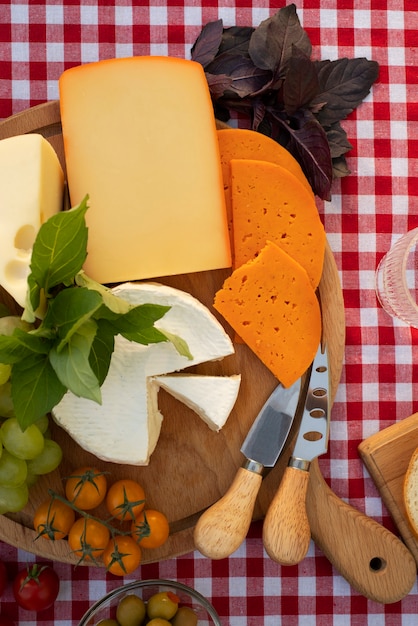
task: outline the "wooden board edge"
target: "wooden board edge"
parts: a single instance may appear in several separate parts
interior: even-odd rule
[[[418,567],[418,542],[400,508],[396,497],[387,483],[380,466],[376,459],[376,455],[384,450],[387,445],[393,446],[395,441],[406,436],[418,427],[418,412],[372,435],[360,443],[358,447],[358,451],[362,461],[369,472],[372,479],[376,486],[385,505],[403,540],[413,555]]]
[[[331,366],[331,400],[334,400],[340,380],[344,357],[345,335],[345,311],[339,275],[331,248],[326,240],[323,276],[318,289],[321,297],[321,303],[325,312],[323,319],[323,331],[328,344]],[[61,129],[59,101],[57,100],[38,105],[0,122],[0,138],[33,132],[34,125],[45,138],[49,139]],[[60,542],[53,543],[45,540],[45,545],[36,539],[35,531],[14,521],[3,515],[0,527],[0,539],[18,548],[27,550],[39,556],[72,564],[78,563],[77,558],[69,553],[67,542],[60,544]],[[152,551],[152,556],[144,552],[143,564],[155,562],[185,554],[195,549],[193,537],[194,522],[190,519],[190,525],[174,531],[166,544],[160,548]],[[334,309],[327,314],[328,307]],[[92,565],[90,562],[82,565]]]

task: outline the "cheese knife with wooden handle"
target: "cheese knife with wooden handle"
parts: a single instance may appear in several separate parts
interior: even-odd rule
[[[329,372],[327,352],[320,344],[311,368],[308,388],[299,431],[292,455],[285,470],[279,487],[268,508],[263,525],[263,540],[266,551],[272,559],[284,565],[292,565],[300,562],[305,556],[309,548],[311,533],[306,510],[306,499],[309,477],[309,469],[311,461],[327,451],[329,431],[329,412],[328,408],[329,382]]]
[[[322,446],[325,453],[327,447],[329,430],[323,421],[326,413],[328,424],[330,419],[330,407],[327,398],[326,355],[319,351],[313,367],[304,414],[297,441],[308,433],[317,432],[322,435],[313,450],[311,462],[306,464],[304,469],[299,469],[298,456],[309,456],[296,443],[293,453],[279,487],[279,491],[266,514],[263,530],[263,538],[269,555],[283,564],[298,563],[306,554],[311,537],[333,565],[352,587],[367,598],[383,604],[397,602],[408,594],[416,581],[417,571],[415,559],[402,541],[382,525],[342,500],[327,485],[320,471],[317,458]],[[287,481],[283,485],[287,473]]]
[[[275,465],[287,439],[298,408],[301,388],[301,379],[298,379],[289,389],[278,385],[265,403],[249,431],[240,449],[246,458],[243,464],[238,470],[232,483],[225,495],[201,515],[196,525],[194,533],[194,542],[197,549],[204,555],[213,559],[225,558],[234,552],[245,539],[251,523],[256,500],[262,481],[264,469]]]

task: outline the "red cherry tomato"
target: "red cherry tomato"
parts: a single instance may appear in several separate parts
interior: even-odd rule
[[[4,562],[0,560],[0,597],[2,596],[7,586],[8,582],[8,574],[6,566]],[[1,626],[1,622],[0,625]]]
[[[58,576],[51,567],[35,564],[20,571],[15,578],[13,582],[13,591],[16,601],[20,607],[30,611],[42,611],[52,606],[58,596],[60,584]]]

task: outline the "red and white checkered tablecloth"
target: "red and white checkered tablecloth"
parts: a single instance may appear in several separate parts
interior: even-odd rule
[[[363,439],[418,410],[418,332],[390,318],[378,306],[374,290],[374,272],[381,257],[399,235],[418,224],[418,0],[300,0],[296,2],[298,14],[313,43],[315,58],[366,57],[380,63],[380,76],[369,97],[343,124],[353,147],[347,158],[352,174],[334,185],[331,203],[318,204],[341,277],[345,305],[347,330],[344,366],[332,416],[329,453],[319,462],[326,480],[339,496],[396,532],[394,525],[358,455],[357,446]],[[308,555],[299,566],[281,567],[270,560],[262,549],[261,523],[254,523],[243,546],[227,560],[209,561],[197,552],[143,567],[121,581],[100,569],[52,563],[62,581],[60,594],[54,608],[38,615],[16,608],[9,588],[0,600],[1,609],[23,626],[75,626],[89,605],[109,590],[135,578],[159,577],[177,579],[196,588],[212,601],[226,626],[415,626],[418,622],[418,589],[416,585],[404,600],[386,606],[368,600],[352,589],[311,542]],[[63,70],[73,65],[113,57],[148,54],[189,57],[191,45],[205,23],[222,17],[225,26],[255,25],[286,4],[285,0],[205,0],[151,0],[148,4],[121,0],[114,2],[93,0],[57,2],[57,0],[0,2],[0,118],[5,118],[24,109],[58,97],[57,81]],[[5,561],[12,575],[28,561],[43,560],[4,544],[0,544],[0,558]]]

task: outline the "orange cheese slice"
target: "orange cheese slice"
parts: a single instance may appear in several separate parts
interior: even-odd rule
[[[322,274],[326,236],[313,196],[308,192],[294,175],[279,165],[257,160],[231,160],[231,185],[233,218],[234,266],[238,267],[256,256],[269,239],[274,242],[300,264],[306,270],[313,288],[318,286]]]
[[[277,164],[283,167],[294,175],[310,194],[313,194],[311,187],[297,160],[291,154],[288,150],[269,137],[259,132],[247,129],[231,128],[226,129],[222,128],[217,133],[219,145],[225,196],[226,207],[228,218],[228,224],[232,243],[233,224],[232,221],[232,207],[230,183],[230,161],[233,159],[241,159],[262,160]]]
[[[72,205],[77,205],[88,193],[90,206],[85,218],[89,229],[87,260],[83,270],[100,283],[121,282],[230,267],[231,261],[216,125],[209,90],[201,64],[184,59],[145,56],[107,60],[75,67],[65,71],[59,80],[62,127],[69,191]]]
[[[314,358],[321,336],[321,318],[320,307],[305,270],[287,254],[272,242],[268,242],[255,259],[235,269],[215,296],[214,307],[240,336],[249,347],[286,388],[290,386],[304,373]]]
[[[266,135],[256,131],[245,129],[230,128],[226,129],[219,129],[217,133],[220,150],[222,168],[224,181],[229,180],[229,162],[233,159],[251,159],[268,161],[280,165],[295,175],[311,194],[313,194],[312,189],[300,165],[290,152],[274,140]]]

